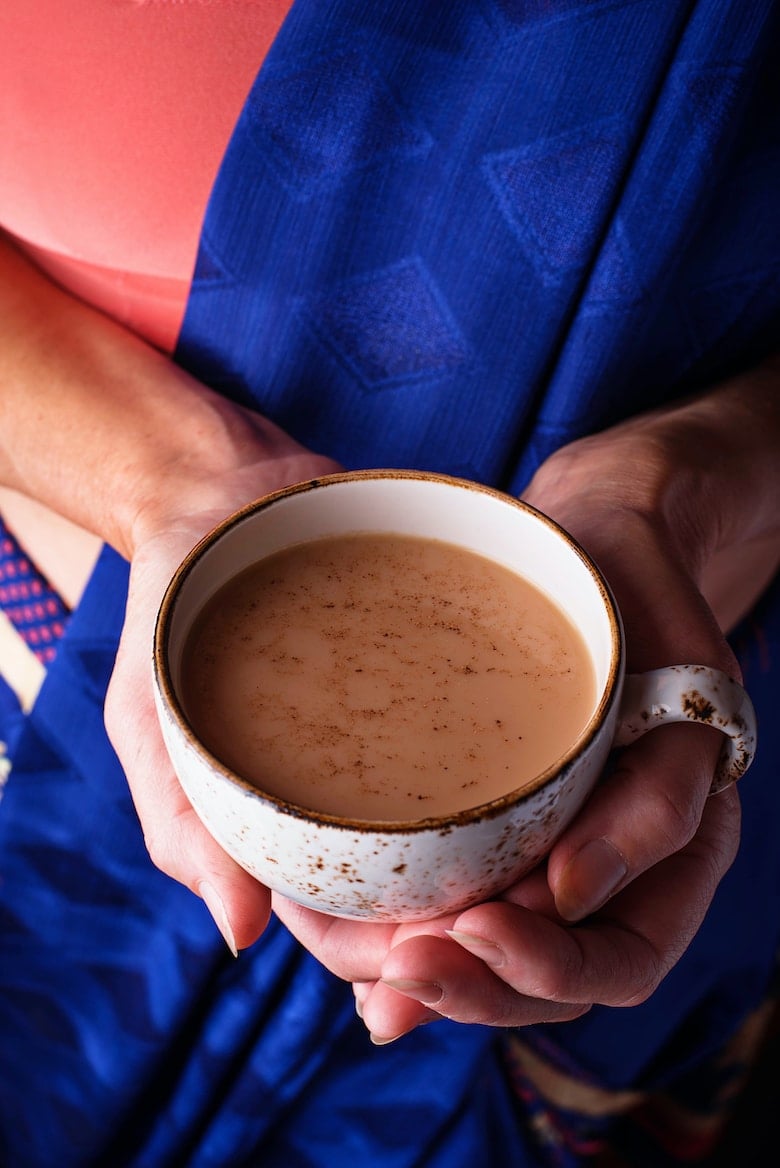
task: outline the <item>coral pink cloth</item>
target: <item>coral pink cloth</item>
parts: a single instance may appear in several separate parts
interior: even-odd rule
[[[232,128],[258,69],[291,4],[291,0],[59,0],[25,0],[23,5],[0,3],[0,224],[58,281],[166,350],[173,349],[182,317],[208,195]]]

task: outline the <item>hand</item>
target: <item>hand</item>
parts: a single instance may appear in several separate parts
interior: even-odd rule
[[[272,424],[237,407],[225,407],[235,411],[235,423],[245,428],[239,465],[228,464],[220,473],[210,472],[193,492],[182,482],[177,509],[167,500],[164,510],[140,515],[135,524],[127,609],[119,650],[107,697],[105,713],[109,736],[125,771],[151,858],[161,870],[190,888],[205,901],[232,952],[250,945],[264,929],[270,912],[269,892],[231,859],[209,835],[189,803],[173,771],[160,732],[154,705],[149,657],[156,614],[166,586],[179,563],[199,539],[229,513],[264,494],[290,484],[341,469],[331,460],[309,453]]]
[[[626,1006],[645,1001],[688,946],[737,850],[740,827],[739,797],[735,787],[707,798],[721,737],[708,727],[680,725],[656,730],[621,752],[586,807],[552,851],[547,865],[524,879],[498,899],[448,919],[398,927],[359,924],[323,917],[276,898],[275,909],[301,941],[339,975],[352,981],[365,1024],[382,1042],[436,1017],[504,1026],[573,1019],[597,1003]],[[741,556],[747,546],[767,549],[764,581],[777,564],[777,532],[751,487],[761,479],[745,473],[728,489],[715,489],[707,467],[724,465],[706,440],[706,428],[723,408],[723,400],[703,410],[698,404],[644,417],[568,447],[549,460],[530,484],[525,498],[560,521],[596,559],[614,589],[624,617],[631,672],[684,662],[710,664],[739,680],[739,669],[700,587],[716,557]],[[712,441],[728,430],[727,412],[712,432]],[[760,442],[747,451],[761,464]],[[772,475],[762,481],[771,498]]]
[[[128,780],[152,857],[160,868],[204,897],[231,949],[246,947],[261,933],[269,914],[269,894],[222,852],[201,826],[175,778],[156,722],[149,658],[157,609],[171,575],[192,546],[213,526],[238,507],[278,488],[340,469],[334,462],[305,450],[270,422],[216,394],[143,340],[46,279],[0,231],[0,484],[38,501],[111,545],[132,563],[126,619],[106,705],[106,726]],[[40,458],[40,418],[46,418],[47,457]]]

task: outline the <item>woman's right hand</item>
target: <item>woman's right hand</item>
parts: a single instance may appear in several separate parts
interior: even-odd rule
[[[231,948],[243,948],[256,939],[269,917],[269,894],[220,849],[198,821],[175,777],[161,737],[153,703],[151,649],[157,609],[169,579],[184,556],[207,531],[235,509],[275,489],[340,469],[332,460],[309,452],[262,416],[229,402],[192,378],[164,354],[55,286],[0,237],[0,483],[43,504],[110,544],[132,564],[126,617],[106,705],[106,725],[127,779],[152,859],[162,870],[204,898]]]
[[[184,490],[179,511],[154,516],[152,526],[140,521],[133,549],[126,617],[105,707],[107,731],[124,769],[151,858],[158,868],[191,889],[204,900],[233,953],[251,944],[265,928],[270,910],[269,892],[242,869],[213,840],[193,810],[174,773],[161,734],[154,705],[150,659],[156,614],[168,581],[183,558],[203,535],[232,511],[262,495],[292,483],[340,469],[335,463],[306,451],[270,424],[252,415],[248,420],[257,434],[256,458],[239,468],[227,467],[221,475],[211,474],[193,509]]]

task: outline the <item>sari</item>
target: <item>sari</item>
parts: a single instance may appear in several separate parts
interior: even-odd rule
[[[267,415],[302,442],[352,468],[391,466],[445,471],[519,493],[545,456],[567,442],[754,365],[772,349],[780,303],[780,243],[775,209],[780,150],[772,48],[777,44],[777,5],[733,0],[483,0],[445,5],[297,0],[261,69],[228,146],[208,207],[176,360],[206,383]],[[772,988],[780,931],[778,732],[776,723],[780,598],[775,585],[733,636],[759,720],[759,753],[743,785],[743,844],[691,946],[649,1001],[628,1011],[597,1007],[577,1021],[507,1033],[441,1021],[375,1049],[353,1011],[352,996],[274,921],[256,944],[232,961],[202,903],[151,866],[120,766],[104,734],[102,706],[123,619],[128,566],[107,547],[59,643],[34,708],[25,714],[2,694],[0,731],[10,768],[0,809],[0,1161],[4,1168],[205,1168],[246,1165],[315,1168],[361,1162],[384,1168],[559,1166],[693,1162],[710,1148]]]

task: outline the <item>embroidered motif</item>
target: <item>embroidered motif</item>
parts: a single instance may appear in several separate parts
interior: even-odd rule
[[[69,612],[63,601],[35,566],[0,519],[0,607],[21,637],[42,664],[49,665],[55,656],[57,643],[65,631]]]
[[[328,294],[311,300],[307,306],[310,322],[322,340],[330,346],[368,389],[378,389],[413,382],[461,365],[468,358],[468,349],[442,295],[421,260],[415,257],[345,283]]]

